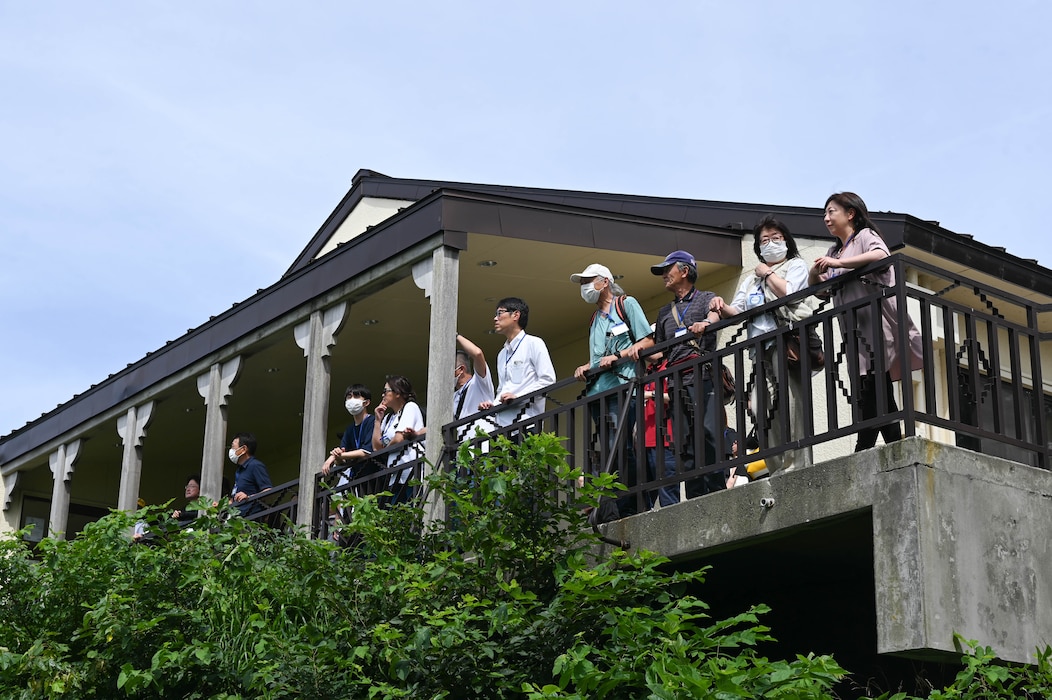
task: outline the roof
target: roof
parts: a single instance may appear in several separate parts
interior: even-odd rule
[[[395,178],[362,169],[353,178],[352,187],[278,281],[107,378],[48,413],[0,439],[0,466],[57,438],[89,420],[111,412],[151,387],[206,371],[209,359],[219,350],[243,342],[264,325],[293,324],[303,319],[292,316],[307,304],[337,294],[348,279],[416,251],[423,258],[427,242],[441,236],[441,244],[464,250],[470,233],[657,256],[704,240],[704,251],[692,251],[699,257],[720,265],[741,266],[741,235],[764,215],[774,213],[800,237],[827,238],[820,208],[768,205]],[[1034,292],[1052,297],[1052,272],[1030,261],[908,215],[887,212],[873,214],[891,249],[907,246],[963,267],[974,268]],[[320,251],[363,198],[401,200],[413,203],[350,241],[319,257]]]

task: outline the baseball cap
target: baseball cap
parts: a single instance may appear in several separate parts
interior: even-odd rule
[[[668,254],[663,262],[659,264],[651,266],[651,272],[655,275],[662,275],[666,268],[675,263],[685,263],[696,268],[696,262],[693,256],[687,252],[682,250],[678,250]]]
[[[570,277],[571,281],[577,284],[581,283],[582,278],[604,277],[610,280],[614,279],[612,274],[607,267],[596,263],[588,265],[582,272],[573,274]]]

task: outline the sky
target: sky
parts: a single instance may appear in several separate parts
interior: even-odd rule
[[[279,279],[338,203],[361,167],[400,177],[817,207],[834,191],[861,193],[872,211],[908,213],[1052,267],[1051,236],[1032,229],[1052,178],[1052,44],[1044,36],[1052,21],[1052,2],[1021,0],[994,5],[973,0],[790,2],[775,0],[452,2],[293,2],[109,0],[105,3],[0,1],[0,436],[12,432]]]

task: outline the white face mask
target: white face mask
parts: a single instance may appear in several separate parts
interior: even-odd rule
[[[598,302],[602,290],[594,288],[593,282],[588,282],[581,285],[581,296],[583,300],[590,304],[594,304]]]
[[[237,464],[238,460],[237,450],[231,446],[228,451],[228,458],[232,463]]]
[[[787,254],[787,245],[785,241],[769,241],[760,245],[760,254],[764,261],[769,264],[783,260]]]
[[[346,410],[353,416],[361,414],[364,409],[364,399],[352,397],[346,400],[345,405]]]

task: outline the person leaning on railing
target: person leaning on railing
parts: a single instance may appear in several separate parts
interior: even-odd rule
[[[547,347],[543,339],[525,332],[529,321],[529,307],[523,299],[516,297],[506,297],[499,302],[493,318],[494,332],[505,337],[506,342],[497,355],[496,371],[499,382],[494,400],[481,402],[477,409],[486,410],[497,404],[506,404],[520,397],[547,387],[556,382],[556,373]],[[519,420],[523,421],[544,412],[547,401],[543,395],[532,398],[526,406],[514,406],[495,414],[494,418],[500,426],[507,426]]]
[[[372,441],[375,418],[368,411],[371,400],[371,392],[364,384],[351,384],[345,391],[345,408],[352,418],[352,422],[344,431],[340,445],[331,450],[321,469],[322,474],[327,477],[335,466],[359,461],[367,458],[373,451]],[[341,493],[353,479],[364,476],[366,471],[372,472],[378,470],[372,465],[362,468],[356,464],[354,467],[340,472],[335,488]],[[345,511],[340,513],[345,522],[349,513]]]
[[[595,306],[588,326],[589,362],[575,369],[575,378],[587,382],[586,395],[592,396],[616,387],[633,379],[636,373],[635,363],[623,363],[610,369],[624,357],[638,358],[639,350],[653,346],[652,330],[644,312],[636,299],[626,295],[621,287],[617,285],[609,268],[593,262],[581,272],[570,275],[571,282],[580,286],[581,299]],[[588,403],[590,418],[598,428],[603,420],[606,424],[608,443],[602,453],[614,452],[618,445],[614,441],[618,428],[620,399],[615,395]],[[636,460],[631,438],[635,430],[635,400],[629,395],[625,423],[621,431],[620,444],[624,461],[622,472],[626,485],[631,488],[636,485]],[[638,507],[636,494],[627,494],[617,499],[618,512],[621,518],[636,514]]]
[[[729,318],[780,299],[806,288],[808,284],[808,266],[800,256],[797,244],[789,228],[775,217],[768,215],[761,219],[753,229],[753,249],[759,261],[751,273],[744,277],[732,301],[728,305],[719,295],[712,300],[712,308],[723,318]],[[787,366],[774,357],[778,344],[773,340],[764,345],[764,361],[755,365],[767,388],[766,415],[770,429],[767,447],[781,444],[787,439],[782,430],[783,421],[776,414],[778,389],[787,386],[790,392],[788,420],[791,438],[797,440],[803,437],[801,377],[798,372],[788,371],[788,383],[778,374]],[[785,315],[770,312],[752,315],[747,326],[750,339],[789,324],[789,320]],[[767,461],[772,473],[781,469],[788,470],[811,465],[810,448],[771,457]],[[762,410],[755,389],[750,404],[753,412]]]
[[[423,414],[416,400],[416,396],[408,379],[398,375],[388,375],[383,390],[383,398],[375,410],[375,420],[372,440],[374,451],[412,439],[425,428]],[[408,500],[412,494],[412,488],[407,485],[412,469],[408,468],[391,474],[388,486],[394,494],[389,503],[391,505]],[[388,468],[411,462],[423,453],[423,444],[421,440],[413,446],[401,451],[392,452],[388,457]]]
[[[853,324],[840,315],[841,330],[844,337],[856,332],[859,340],[858,367],[860,386],[857,398],[863,421],[898,410],[894,396],[893,381],[909,376],[911,371],[920,368],[922,357],[920,333],[910,318],[906,317],[910,363],[905,367],[898,357],[898,337],[900,332],[896,299],[892,297],[881,300],[881,319],[873,319],[869,304],[856,309]],[[826,227],[837,240],[824,256],[817,258],[810,271],[809,280],[812,285],[835,278],[847,270],[860,268],[888,257],[890,252],[877,227],[871,220],[864,201],[854,192],[832,194],[826,201],[824,220]],[[888,266],[883,270],[844,282],[835,291],[835,304],[845,305],[872,294],[873,289],[867,282],[886,287],[895,285],[894,267]],[[897,421],[875,428],[859,430],[855,452],[874,447],[879,432],[887,443],[901,439],[901,429]],[[876,352],[883,352],[887,370],[884,377],[887,405],[878,407],[875,371],[872,358]]]
[[[242,432],[235,435],[228,450],[228,459],[236,465],[233,487],[233,500],[242,516],[248,516],[263,509],[264,505],[258,500],[245,503],[251,497],[259,493],[269,491],[273,486],[267,469],[263,462],[256,458],[257,441],[252,433]]]
[[[674,294],[674,300],[659,310],[655,330],[655,344],[660,344],[672,338],[681,338],[683,342],[670,346],[666,351],[669,366],[690,362],[702,354],[716,350],[716,335],[705,332],[711,324],[719,320],[719,314],[711,310],[710,304],[715,295],[712,291],[699,291],[693,286],[697,279],[697,269],[694,257],[685,251],[677,250],[669,254],[664,261],[651,267],[652,274],[661,276],[667,290]],[[685,416],[687,429],[683,435],[675,435],[678,450],[683,461],[683,470],[695,470],[697,457],[694,453],[695,416],[694,407],[701,405],[704,412],[703,427],[704,465],[716,463],[716,434],[720,413],[716,404],[712,367],[706,364],[701,367],[700,382],[690,367],[684,372],[683,383],[684,391],[673,398],[675,407]],[[686,482],[687,499],[726,488],[726,470],[720,470]]]

